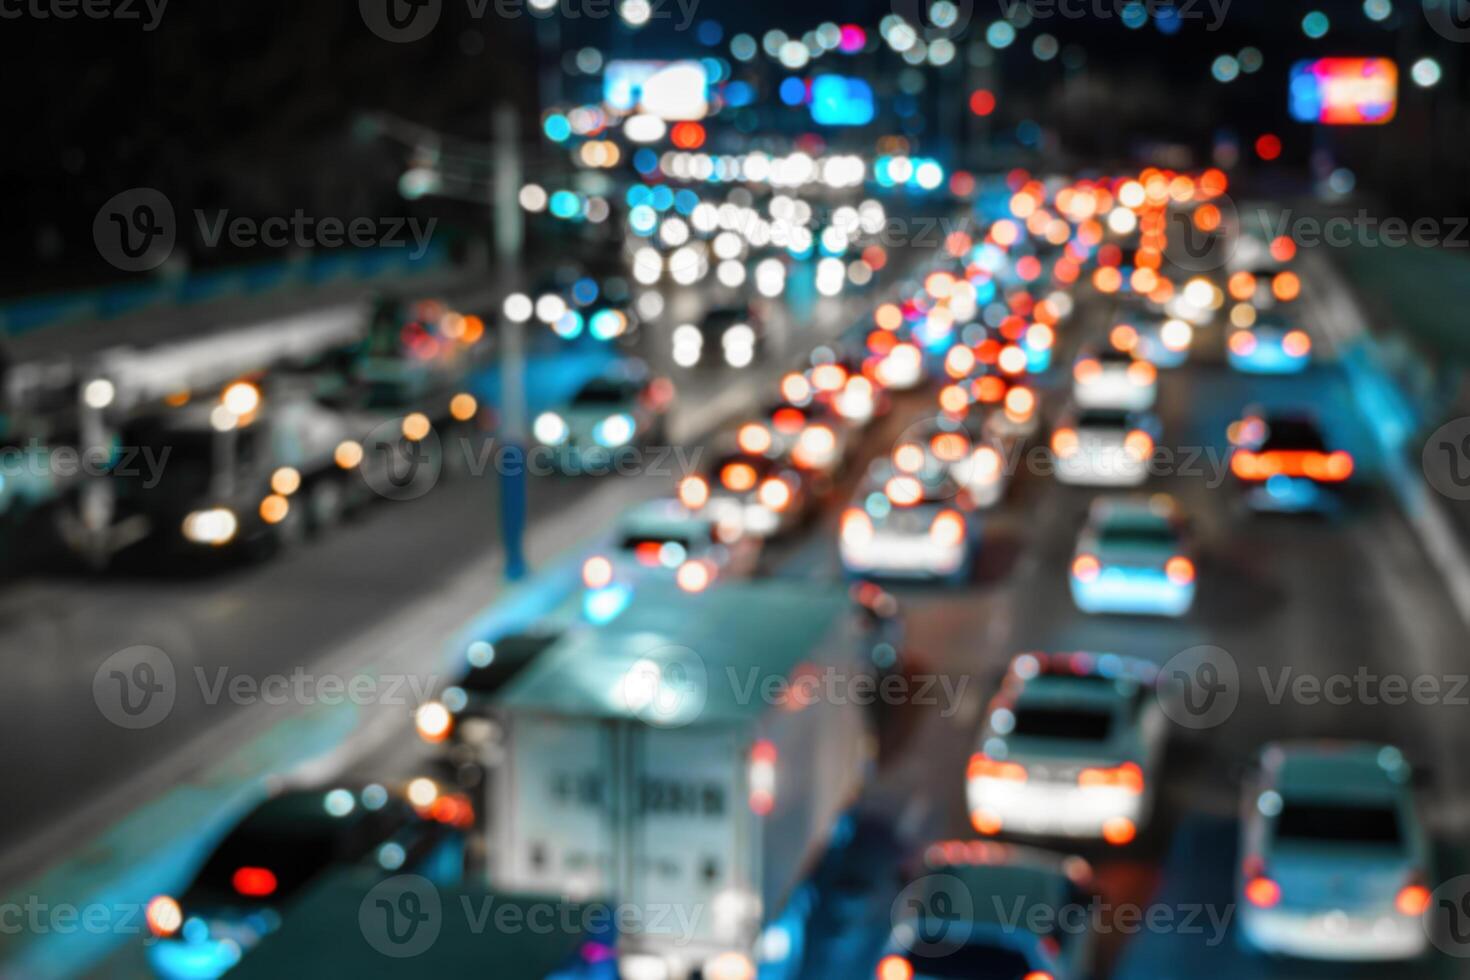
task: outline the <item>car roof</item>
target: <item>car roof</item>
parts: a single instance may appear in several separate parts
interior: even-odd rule
[[[924,878],[925,908],[935,907],[929,898],[955,888],[950,878],[957,879],[970,894],[973,923],[1015,927],[1019,921],[1023,929],[1028,910],[1039,907],[1054,911],[1072,901],[1072,894],[1077,885],[1063,870],[1064,862],[1034,858],[1032,849],[1012,848],[1013,857],[986,861],[930,865]],[[1018,921],[1015,917],[1018,902],[1025,906]],[[1054,915],[1041,921],[1055,921]]]
[[[1270,742],[1261,752],[1261,765],[1277,789],[1286,794],[1333,797],[1352,796],[1398,796],[1409,782],[1410,768],[1397,748],[1379,743],[1320,740]]]

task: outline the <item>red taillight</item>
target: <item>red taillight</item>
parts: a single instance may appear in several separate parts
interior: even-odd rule
[[[1411,884],[1402,888],[1398,893],[1395,900],[1395,908],[1400,914],[1410,917],[1416,917],[1422,915],[1428,908],[1431,896],[1429,890],[1421,884]]]
[[[957,546],[963,542],[966,531],[964,518],[957,512],[950,509],[937,514],[930,526],[930,536],[933,543],[941,547],[953,548]]]
[[[237,869],[232,876],[232,886],[239,895],[250,897],[265,897],[275,893],[278,884],[276,875],[269,869],[261,867],[246,866]]]
[[[182,911],[177,901],[169,896],[161,895],[152,899],[145,908],[145,921],[154,936],[163,938],[173,935],[181,928],[183,921]]]
[[[874,530],[871,519],[862,509],[852,508],[844,513],[841,523],[841,533],[844,540],[851,544],[858,545],[866,544],[872,540],[874,534]]]
[[[1133,841],[1137,833],[1137,828],[1133,821],[1123,817],[1111,817],[1102,824],[1102,834],[1105,841],[1114,846],[1124,846]]]
[[[1341,482],[1348,479],[1354,471],[1354,463],[1350,454],[1341,450],[1328,453],[1303,450],[1271,450],[1257,453],[1238,449],[1231,457],[1231,472],[1241,480],[1253,482],[1264,481],[1275,475],[1306,478],[1318,482]]]
[[[792,498],[792,491],[786,482],[777,478],[772,478],[765,481],[760,487],[758,494],[758,499],[762,505],[773,511],[784,511],[791,502]]]
[[[983,778],[1017,782],[1024,782],[1027,778],[1027,772],[1024,766],[1019,763],[991,759],[982,753],[977,753],[971,756],[967,768],[967,778],[971,780]]]
[[[1157,376],[1157,371],[1152,363],[1145,361],[1136,361],[1127,368],[1127,377],[1130,383],[1138,387],[1146,387],[1155,383]]]
[[[1279,885],[1270,878],[1263,876],[1257,876],[1250,879],[1245,888],[1245,896],[1252,905],[1264,909],[1273,907],[1280,901],[1281,893]]]
[[[1186,557],[1176,556],[1169,559],[1165,566],[1165,573],[1171,583],[1180,586],[1187,585],[1193,582],[1196,574],[1195,567],[1192,561]]]
[[[1094,358],[1085,358],[1077,362],[1074,367],[1074,378],[1078,383],[1087,384],[1095,382],[1101,375],[1101,364]]]
[[[1072,575],[1080,581],[1089,583],[1097,580],[1100,574],[1101,568],[1099,560],[1095,556],[1088,554],[1076,556],[1072,564]]]
[[[1077,452],[1080,444],[1078,436],[1075,430],[1071,428],[1061,428],[1054,431],[1051,441],[1051,447],[1054,454],[1059,457],[1066,458]]]
[[[748,777],[749,791],[748,801],[752,812],[759,816],[768,816],[774,808],[776,785],[776,767],[778,760],[778,749],[773,742],[763,739],[755,742],[751,748]]]
[[[1079,774],[1078,783],[1081,788],[1118,788],[1133,794],[1141,794],[1145,786],[1145,781],[1141,769],[1136,763],[1128,762],[1117,767],[1105,768],[1085,768]]]
[[[890,955],[885,957],[879,962],[876,973],[877,980],[912,980],[914,973],[912,965],[902,956]]]

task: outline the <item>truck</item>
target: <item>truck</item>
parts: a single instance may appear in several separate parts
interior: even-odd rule
[[[792,976],[799,964],[810,897],[805,879],[828,848],[835,826],[856,797],[872,761],[869,714],[860,699],[824,691],[825,677],[854,678],[865,672],[846,595],[838,588],[767,582],[730,583],[693,596],[671,585],[643,587],[627,610],[605,626],[570,629],[510,681],[495,704],[482,808],[488,880],[502,891],[606,897],[631,911],[635,928],[619,930],[617,954],[622,976],[666,980]]]

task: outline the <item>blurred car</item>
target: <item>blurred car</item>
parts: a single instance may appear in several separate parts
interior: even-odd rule
[[[1232,446],[1230,467],[1249,507],[1258,511],[1293,512],[1329,512],[1339,504],[1333,490],[1351,478],[1355,465],[1351,453],[1330,448],[1315,415],[1309,411],[1252,409],[1230,427],[1228,434]]]
[[[925,382],[926,376],[923,352],[915,343],[900,341],[879,358],[873,372],[875,377],[884,387],[894,391],[911,391]]]
[[[842,518],[839,535],[839,555],[846,574],[857,576],[913,577],[960,582],[970,577],[980,529],[966,490],[945,475],[928,479],[896,470],[887,460],[874,462]]]
[[[973,506],[979,508],[992,507],[1002,499],[1009,481],[1004,447],[998,439],[985,434],[983,425],[977,426],[981,431],[973,436],[967,423],[941,416],[906,430],[890,456],[896,470],[933,480],[943,475],[965,489]]]
[[[800,469],[829,477],[835,475],[849,458],[854,448],[851,425],[827,404],[809,400],[805,406],[799,407],[783,401],[768,406],[759,417],[741,425],[736,436],[739,447],[746,451],[787,457]]]
[[[983,835],[1007,832],[1073,838],[1099,838],[1117,847],[1130,843],[1149,821],[1169,726],[1158,695],[1157,668],[1146,662],[1109,653],[1024,654],[1013,659],[1001,688],[988,707],[976,752],[969,760],[966,776],[967,802],[972,824]]]
[[[768,538],[791,532],[809,517],[815,501],[809,478],[785,458],[768,453],[748,452],[737,447],[717,454],[712,465],[702,473],[685,477],[678,485],[679,500],[691,511],[707,511],[715,521],[759,538]]]
[[[1083,612],[1144,614],[1176,617],[1184,615],[1193,604],[1196,590],[1196,567],[1193,552],[1177,502],[1165,495],[1131,498],[1102,498],[1094,501],[1077,543],[1070,571],[1070,589],[1074,602]]]
[[[1090,927],[1074,925],[1094,900],[1091,868],[1083,858],[1062,856],[1031,848],[980,840],[932,843],[926,850],[922,874],[904,893],[906,907],[894,923],[873,975],[879,980],[944,980],[979,978],[1004,980],[1079,980],[1091,976],[1096,939]]]
[[[234,967],[262,938],[278,929],[292,902],[326,871],[348,865],[377,866],[383,874],[416,873],[447,884],[458,880],[463,870],[464,829],[473,821],[467,799],[456,795],[435,795],[421,807],[381,785],[288,790],[261,802],[224,836],[180,896],[157,895],[147,905],[145,919],[155,941],[147,947],[148,962],[157,974],[170,980],[217,977]]]
[[[586,382],[563,409],[541,413],[533,422],[532,433],[539,445],[551,448],[556,465],[566,472],[578,472],[590,467],[602,467],[639,446],[663,441],[667,412],[674,398],[674,385],[666,378],[653,376],[644,361],[627,359],[615,363],[601,375]]]
[[[1430,903],[1428,840],[1414,805],[1410,767],[1395,747],[1361,742],[1277,742],[1263,748],[1258,772],[1247,786],[1242,804],[1240,872],[1237,883],[1240,937],[1247,949],[1324,960],[1408,960],[1427,952],[1428,935],[1423,919]]]
[[[1311,339],[1305,331],[1291,326],[1277,319],[1260,318],[1252,327],[1234,329],[1229,335],[1227,342],[1227,360],[1232,369],[1251,374],[1291,374],[1303,372],[1310,365]]]
[[[763,347],[763,326],[758,316],[747,306],[718,307],[708,312],[698,324],[685,323],[675,328],[672,334],[672,356],[675,364],[684,368],[718,366],[746,368],[756,361]]]
[[[1196,328],[1184,320],[1145,312],[1130,316],[1126,323],[1120,323],[1113,328],[1113,337],[1124,328],[1131,332],[1131,339],[1126,333],[1118,339],[1124,339],[1128,349],[1160,369],[1174,369],[1188,362]]]
[[[1035,436],[1040,427],[1040,416],[1036,394],[1029,386],[1012,385],[1005,392],[999,405],[985,416],[983,431],[988,437],[999,441],[1003,444],[1015,444]]]
[[[1054,429],[1050,442],[1057,480],[1065,484],[1091,486],[1139,486],[1148,479],[1150,461],[1161,427],[1157,417],[1149,412],[1112,409],[1089,408],[1064,412]]]
[[[421,739],[430,744],[443,744],[456,762],[467,765],[480,764],[479,751],[492,743],[493,733],[489,720],[491,702],[504,687],[564,635],[562,630],[553,628],[532,629],[493,640],[470,643],[466,653],[466,667],[460,675],[434,699],[421,704],[414,713],[415,729]]]
[[[1082,408],[1105,408],[1138,411],[1148,410],[1154,405],[1157,395],[1157,370],[1153,364],[1131,353],[1109,346],[1084,351],[1075,361],[1073,369],[1073,400]]]
[[[702,591],[718,578],[750,574],[760,553],[756,537],[746,535],[738,522],[721,516],[718,504],[692,511],[677,499],[656,499],[633,506],[619,518],[609,545],[583,562],[583,584],[593,593],[614,588],[635,588],[640,581],[665,578],[689,593]]]

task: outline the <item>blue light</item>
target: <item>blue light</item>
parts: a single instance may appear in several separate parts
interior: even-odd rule
[[[625,197],[627,205],[631,208],[650,204],[652,199],[652,190],[645,185],[637,184],[629,188]]]
[[[642,236],[650,236],[658,225],[658,214],[653,208],[646,204],[640,204],[632,209],[629,213],[628,221],[630,229],[636,234]]]
[[[1177,10],[1170,5],[1159,9],[1155,16],[1155,26],[1161,33],[1170,36],[1177,34],[1182,27],[1182,20]]]
[[[1014,41],[1016,37],[1016,30],[1011,24],[1005,21],[996,21],[990,25],[986,32],[987,43],[994,49],[1003,49],[1009,47]]]
[[[209,941],[194,943],[169,940],[156,943],[149,947],[147,955],[151,966],[160,976],[174,980],[213,980],[223,975],[241,960],[241,948],[232,940]]]
[[[1302,21],[1302,29],[1308,38],[1319,39],[1325,36],[1330,28],[1330,21],[1327,15],[1321,11],[1312,11],[1305,16]]]
[[[595,338],[604,341],[609,340],[619,335],[623,328],[623,322],[618,312],[610,309],[597,310],[591,317],[588,324],[589,333]]]
[[[554,216],[564,219],[570,219],[581,214],[582,208],[580,197],[575,193],[564,189],[553,194],[550,200],[549,209]]]
[[[600,291],[597,282],[589,277],[584,277],[574,284],[571,291],[573,299],[580,305],[589,305],[597,300]]]
[[[632,598],[632,590],[627,586],[615,584],[601,589],[591,590],[585,592],[583,606],[584,614],[588,621],[595,625],[603,625],[617,618],[628,606]]]
[[[733,108],[743,107],[752,104],[755,99],[755,91],[749,84],[743,81],[735,81],[728,84],[725,88],[723,94],[727,105]]]
[[[837,126],[859,126],[869,124],[874,118],[874,98],[871,86],[865,80],[836,75],[820,75],[813,79],[810,110],[814,121],[820,125]]]
[[[807,98],[807,88],[804,80],[794,77],[788,77],[782,81],[779,90],[779,96],[784,104],[791,106],[797,106],[803,104]]]
[[[1121,13],[1121,19],[1126,27],[1130,29],[1140,29],[1148,23],[1149,17],[1147,6],[1143,3],[1133,0],[1123,6]]]
[[[636,424],[631,415],[620,413],[605,418],[594,426],[593,435],[595,441],[605,448],[617,448],[628,444],[632,439],[636,430]]]
[[[570,138],[572,132],[571,125],[567,117],[559,113],[554,113],[546,117],[543,123],[543,129],[547,137],[555,142],[563,142]]]
[[[674,193],[668,186],[659,186],[653,190],[652,203],[653,207],[660,212],[666,212],[673,206],[674,200]]]
[[[675,209],[680,213],[687,216],[691,214],[700,202],[698,195],[690,189],[682,189],[676,193],[674,200]]]
[[[722,26],[718,22],[711,20],[705,20],[700,23],[696,29],[696,37],[701,44],[712,47],[718,45],[722,40],[724,33]]]
[[[555,333],[565,339],[573,339],[580,335],[584,328],[584,318],[577,310],[566,310],[552,327]]]
[[[650,175],[658,170],[658,154],[650,148],[645,147],[638,150],[633,159],[634,168],[642,175]]]

